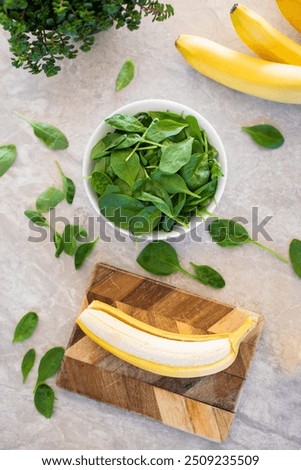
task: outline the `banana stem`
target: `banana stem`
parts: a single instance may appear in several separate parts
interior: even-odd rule
[[[285,263],[288,263],[288,259],[282,255],[275,251],[270,248],[269,248],[254,240],[251,240],[251,243],[259,247],[265,251],[273,255],[280,260]]]

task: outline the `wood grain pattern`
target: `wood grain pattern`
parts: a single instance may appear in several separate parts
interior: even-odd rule
[[[100,300],[108,303],[143,321],[168,331],[190,334],[205,334],[232,331],[242,323],[246,315],[252,314],[258,325],[242,342],[238,356],[234,363],[226,370],[217,374],[200,378],[180,379],[165,377],[142,370],[119,359],[101,348],[83,334],[79,327],[75,325],[65,355],[63,365],[57,380],[58,385],[71,391],[150,417],[170,426],[220,442],[227,438],[238,406],[238,401],[250,367],[263,326],[263,316],[238,308],[234,308],[170,286],[99,263],[95,268],[79,313],[93,300]]]

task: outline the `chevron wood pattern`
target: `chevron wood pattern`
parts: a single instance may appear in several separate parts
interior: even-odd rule
[[[63,365],[57,380],[58,385],[71,391],[158,420],[167,425],[220,442],[227,438],[237,409],[239,397],[246,379],[263,325],[263,316],[252,313],[257,322],[256,328],[250,332],[241,345],[237,359],[229,368],[217,374],[200,378],[180,379],[160,376],[140,369],[121,360],[104,350],[84,335],[78,326],[74,327],[65,355]],[[136,275],[104,264],[97,264],[95,268],[79,313],[83,310],[94,300],[100,300],[114,306],[143,321],[163,329],[175,332],[201,334],[231,331],[238,327],[249,312],[239,308],[234,308],[141,276]]]

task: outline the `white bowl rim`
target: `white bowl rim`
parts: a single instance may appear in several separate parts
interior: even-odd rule
[[[109,225],[114,229],[132,238],[137,238],[127,230],[120,228],[116,226],[102,215],[99,209],[97,195],[92,189],[87,178],[91,173],[92,161],[90,157],[91,151],[95,144],[109,132],[114,129],[104,121],[115,114],[128,114],[133,115],[140,112],[157,111],[169,111],[177,113],[181,113],[193,115],[198,121],[201,126],[206,132],[209,141],[218,151],[218,160],[221,165],[224,176],[218,179],[218,187],[214,197],[208,206],[206,206],[206,210],[211,213],[215,210],[221,198],[225,188],[227,177],[227,162],[226,153],[222,142],[217,132],[210,122],[205,117],[195,110],[185,105],[175,101],[160,99],[145,99],[132,102],[122,106],[105,117],[96,128],[90,138],[86,147],[83,159],[83,168],[84,186],[89,200],[96,213]],[[200,217],[194,216],[191,219],[188,227],[181,227],[179,231],[174,229],[170,232],[156,231],[138,238],[150,241],[157,240],[175,239],[185,232],[185,234],[205,222]],[[208,218],[205,214],[204,219]]]

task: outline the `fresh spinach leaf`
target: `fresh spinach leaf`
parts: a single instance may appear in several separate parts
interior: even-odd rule
[[[29,210],[27,210],[23,213],[36,225],[44,227],[49,227],[49,225],[47,220],[40,212]]]
[[[213,157],[211,164],[210,170],[211,174],[211,177],[213,180],[224,176],[220,163],[214,158]]]
[[[148,244],[141,252],[137,258],[136,262],[137,261],[139,265],[152,274],[165,276],[176,272],[180,270],[180,266],[177,254],[175,250],[171,245],[164,241],[155,241]]]
[[[53,234],[53,239],[55,246],[56,250],[55,253],[55,257],[57,257],[58,258],[60,256],[64,249],[64,244],[62,235],[61,235],[56,231],[54,231]]]
[[[99,171],[94,170],[91,177],[90,182],[92,188],[98,195],[102,195],[105,191],[108,185],[113,184],[111,178],[104,173]]]
[[[126,135],[124,140],[123,140],[114,148],[117,150],[128,148],[137,143],[140,141],[141,141],[141,137],[139,134],[131,133],[133,134]]]
[[[202,284],[207,285],[214,288],[222,288],[225,286],[225,282],[222,276],[214,269],[209,266],[205,265],[195,265],[194,263],[190,263],[194,269],[195,273],[196,274],[192,277],[195,279],[202,283]]]
[[[118,186],[120,194],[126,194],[124,195],[132,196],[133,194],[132,188],[124,181],[122,179],[118,178],[113,182]]]
[[[294,271],[297,276],[301,278],[301,240],[295,239],[293,239],[290,244],[289,251],[289,255],[292,266]]]
[[[22,362],[21,366],[21,370],[23,378],[23,383],[25,382],[30,372],[31,371],[35,361],[36,354],[34,349],[29,349],[24,356]]]
[[[189,162],[184,165],[180,170],[180,174],[186,183],[188,188],[192,191],[196,192],[195,191],[202,186],[207,183],[210,177],[210,172],[207,153],[201,154],[193,154],[190,159]]]
[[[187,137],[188,136],[192,137],[198,141],[202,144],[202,151],[206,150],[205,142],[205,138],[203,129],[201,130],[197,119],[192,115],[188,115],[185,117],[185,121],[189,124],[186,130]]]
[[[145,139],[157,143],[161,142],[169,137],[176,135],[186,127],[187,127],[187,124],[180,123],[169,119],[162,119],[164,120],[153,121],[146,132]]]
[[[188,163],[191,157],[193,138],[188,138],[181,142],[173,143],[171,145],[165,146],[161,149],[161,161],[160,159],[159,169],[163,172],[167,174],[173,174],[180,170],[184,165]]]
[[[135,67],[134,63],[130,60],[126,60],[122,66],[119,72],[116,80],[115,87],[116,91],[119,91],[126,87],[133,80],[135,72]]]
[[[36,389],[34,395],[34,401],[36,409],[45,417],[48,419],[52,416],[53,412],[54,402],[55,397],[54,392],[52,388],[46,384],[40,384]]]
[[[36,207],[37,211],[42,212],[47,212],[53,208],[63,200],[65,199],[65,197],[64,193],[60,190],[54,187],[50,187],[40,194],[36,201]]]
[[[174,113],[170,111],[150,111],[148,114],[152,119],[153,120],[157,119],[162,120],[168,119],[181,123],[185,125],[187,124],[186,120],[183,116],[176,113]]]
[[[13,337],[13,343],[15,343],[23,341],[31,337],[37,326],[38,321],[38,317],[37,313],[31,311],[27,313],[21,318],[16,326]]]
[[[39,364],[38,371],[38,376],[36,386],[36,388],[49,378],[57,373],[61,365],[64,355],[65,351],[63,347],[53,347],[47,351],[41,359]]]
[[[79,225],[67,224],[64,229],[62,236],[63,251],[67,254],[71,256],[73,256],[75,253],[77,249],[77,241],[78,237],[87,237],[88,235],[85,229]]]
[[[138,214],[144,208],[144,204],[140,201],[132,197],[122,194],[115,193],[110,192],[102,195],[99,199],[99,204],[100,210],[104,217],[118,226],[122,228],[128,229],[129,225],[130,219]]]
[[[124,181],[130,186],[133,186],[140,169],[140,162],[137,153],[131,151],[131,150],[126,149],[124,150],[114,150],[111,155],[111,165],[113,170],[116,175]]]
[[[283,136],[279,130],[275,127],[271,125],[267,124],[259,124],[261,125],[256,125],[248,127],[242,127],[242,130],[249,134],[256,143],[260,146],[267,148],[273,149],[278,148],[283,145],[285,140]]]
[[[4,175],[15,161],[17,153],[16,149],[16,145],[11,144],[9,145],[0,146],[0,177]]]
[[[56,160],[56,164],[61,176],[63,184],[63,192],[65,196],[67,203],[72,204],[75,195],[76,189],[74,182],[68,177],[64,174],[58,162]]]
[[[80,268],[97,243],[99,239],[99,237],[97,237],[94,241],[82,244],[78,247],[75,253],[74,261],[75,267],[76,270]]]
[[[145,207],[144,209],[131,219],[129,223],[129,229],[133,234],[137,236],[141,236],[149,233],[153,231],[160,221],[162,215],[161,211],[154,206],[150,205]]]
[[[92,160],[95,160],[104,157],[110,153],[109,150],[115,148],[119,145],[124,141],[126,140],[127,136],[126,134],[109,133],[105,137],[95,144],[96,145],[92,148],[91,155]]]
[[[116,114],[111,117],[105,120],[109,125],[117,129],[128,132],[143,133],[147,130],[146,129],[141,123],[139,120],[132,116],[124,114]]]
[[[183,178],[179,174],[167,175],[159,170],[155,170],[151,175],[151,178],[159,183],[164,187],[167,192],[171,194],[184,193],[198,198],[198,196],[191,192],[188,188]]]
[[[52,149],[57,150],[63,150],[68,148],[69,144],[68,140],[62,131],[52,125],[36,121],[33,121],[22,115],[18,113],[16,113],[18,116],[29,124],[30,124],[33,129],[34,133],[39,139],[43,141],[46,146]]]

